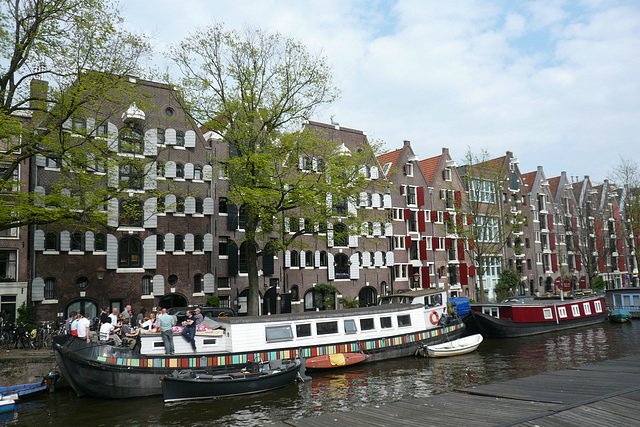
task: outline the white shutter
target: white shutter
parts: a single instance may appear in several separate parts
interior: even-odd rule
[[[393,228],[393,224],[391,223],[386,223],[385,226],[385,237],[390,237],[394,236]]]
[[[348,237],[348,246],[354,248],[358,247],[358,233],[357,226],[355,225],[350,225],[349,229],[350,229]]]
[[[328,262],[328,267],[327,271],[328,275],[328,280],[335,280],[335,271],[334,258],[333,254],[329,253],[327,254]]]
[[[165,177],[168,178],[175,178],[176,176],[176,163],[173,161],[167,161],[165,165]]]
[[[187,130],[185,133],[185,147],[188,148],[194,148],[196,145],[196,133],[192,130]]]
[[[118,129],[114,123],[108,122],[107,125],[107,141],[109,150],[114,151],[118,151]]]
[[[318,161],[316,157],[313,157],[312,160],[312,168],[314,172],[318,172]]]
[[[215,291],[215,279],[213,274],[211,273],[206,273],[203,278],[203,289],[204,293],[214,293]]]
[[[332,194],[328,193],[327,193],[326,197],[327,209],[331,210],[333,209],[332,200]]]
[[[372,166],[370,170],[370,173],[371,179],[378,179],[379,177],[379,171],[377,166]]]
[[[213,178],[213,168],[212,166],[207,164],[203,166],[203,177],[205,181],[211,181]]]
[[[172,233],[166,233],[165,236],[165,252],[174,252],[175,244],[175,235]]]
[[[154,296],[160,296],[164,295],[164,277],[161,275],[155,275],[153,278],[153,286],[152,288]]]
[[[143,245],[143,269],[157,269],[157,243],[158,239],[156,235],[152,235],[145,238]]]
[[[364,260],[362,261],[363,267],[367,267],[368,268],[371,264],[371,254],[369,251],[365,251],[364,250],[362,258]]]
[[[144,190],[153,190],[157,188],[157,166],[156,162],[150,162],[145,165],[144,170],[145,168],[144,185]]]
[[[359,273],[360,266],[359,265],[359,257],[357,253],[351,255],[350,260],[351,263],[350,268],[350,279],[358,279],[360,278]]]
[[[291,252],[288,250],[285,251],[284,267],[291,267]]]
[[[374,255],[374,265],[375,267],[379,267],[383,266],[383,253],[380,251],[376,251]]]
[[[361,176],[367,177],[367,171],[368,167],[366,166],[360,166],[359,168],[359,172]]]
[[[40,277],[35,277],[32,281],[31,287],[32,289],[32,301],[36,302],[45,300],[44,299],[44,289],[45,285],[44,280]]]
[[[300,218],[298,219],[299,223],[299,229],[301,230],[305,230],[305,220],[304,218]]]
[[[383,207],[386,208],[392,208],[392,202],[391,195],[389,194],[385,194],[383,197]]]
[[[157,198],[152,197],[145,200],[144,205],[144,228],[157,228]]]
[[[299,265],[301,269],[302,268],[306,266],[306,252],[303,250],[301,250],[300,253],[300,261]]]
[[[395,263],[395,259],[394,252],[392,251],[390,251],[386,253],[386,266],[393,266]]]
[[[334,243],[333,234],[333,230],[331,229],[330,231],[328,228],[327,233],[327,246],[329,247],[333,247]]]
[[[320,267],[320,251],[316,250],[314,256],[314,266],[317,267],[315,268]]]
[[[300,170],[303,170],[304,166],[304,160],[303,156],[299,156],[299,162],[298,166]]]
[[[210,197],[208,197],[204,199],[203,204],[203,214],[206,215],[213,215],[214,213],[214,200]]]
[[[119,203],[117,199],[110,199],[108,202],[108,214],[107,212],[108,220],[108,225],[114,227],[118,227],[119,221],[118,222],[119,216]]]
[[[380,236],[382,233],[381,228],[381,224],[378,222],[374,222],[373,225],[373,235],[376,236]]]
[[[37,251],[44,251],[45,247],[45,234],[43,230],[39,229],[37,229],[34,234],[34,250]]]
[[[93,252],[95,249],[95,240],[94,233],[91,231],[86,231],[85,234],[85,251],[88,252]]]
[[[153,128],[146,131],[144,137],[144,156],[157,156],[157,129]]]
[[[66,251],[66,252],[70,251],[70,232],[66,230],[64,230],[60,232],[60,251]]]
[[[108,175],[108,185],[109,187],[118,188],[119,186],[119,166],[116,164],[109,164],[107,173]]]
[[[184,175],[185,179],[189,179],[192,180],[194,176],[194,165],[191,163],[186,163],[184,167]]]
[[[290,226],[289,221],[291,220],[287,217],[285,217],[284,220],[284,231],[285,233],[289,233],[290,231]]]
[[[114,235],[108,234],[106,243],[107,245],[106,264],[106,268],[112,270],[117,269],[118,263],[118,240]]]
[[[192,233],[187,233],[185,236],[185,252],[193,252],[195,247],[195,243],[194,236]]]
[[[42,167],[46,167],[46,158],[42,155],[38,154],[37,156],[36,154],[36,166]]]
[[[373,193],[372,198],[372,206],[375,208],[381,208],[382,206],[382,196],[378,193]]]
[[[196,212],[196,207],[195,198],[191,196],[189,196],[185,198],[184,206],[186,215],[187,214],[195,214]]]
[[[365,207],[368,205],[368,194],[365,192],[361,192],[360,195],[360,206]]]
[[[34,205],[41,207],[45,206],[44,198],[46,194],[46,193],[44,188],[40,186],[36,186],[34,189],[34,193],[36,194],[36,199],[35,197]]]
[[[172,213],[176,211],[176,196],[173,194],[169,194],[165,196],[165,212]]]
[[[353,216],[357,215],[357,210],[356,201],[354,197],[349,197],[347,204],[348,213]]]
[[[213,235],[210,233],[208,233],[204,235],[204,240],[203,245],[205,253],[206,252],[212,252],[213,250]]]
[[[176,130],[172,128],[169,128],[165,130],[165,144],[168,145],[175,145],[176,143]]]

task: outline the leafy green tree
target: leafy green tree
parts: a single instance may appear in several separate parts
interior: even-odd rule
[[[595,278],[591,284],[591,288],[596,291],[600,291],[606,289],[606,283],[602,277],[599,276]]]
[[[106,187],[103,171],[117,169],[122,161],[108,149],[109,140],[118,136],[109,135],[104,125],[110,116],[122,113],[122,100],[139,99],[139,106],[145,98],[136,93],[134,83],[128,75],[141,75],[140,59],[151,51],[144,38],[118,29],[121,19],[118,9],[107,0],[3,0],[0,7],[0,145],[0,230],[31,224],[44,224],[68,221],[76,224],[105,223],[106,215],[101,207],[123,188],[118,186]],[[60,170],[59,179],[46,194],[35,194],[17,173],[21,165],[35,158]]]
[[[212,295],[207,298],[207,305],[211,307],[220,307],[220,301],[219,297],[215,296]]]
[[[500,278],[496,286],[496,301],[501,301],[507,298],[509,289],[517,289],[518,286],[521,280],[521,275],[516,271],[508,269],[504,269],[501,273]]]
[[[320,106],[332,102],[338,94],[332,83],[332,75],[324,57],[310,53],[301,43],[277,34],[268,34],[258,29],[247,29],[242,32],[228,31],[218,24],[190,36],[172,50],[172,57],[184,74],[183,87],[195,118],[218,135],[222,144],[228,145],[229,157],[214,158],[229,177],[228,198],[243,215],[245,233],[238,245],[245,243],[249,284],[248,299],[248,315],[259,315],[258,261],[263,255],[284,249],[303,234],[326,228],[330,237],[333,219],[338,215],[342,223],[354,227],[356,213],[347,206],[354,206],[367,182],[359,171],[359,166],[372,162],[374,157],[370,147],[347,148],[341,142],[328,140],[327,136],[302,125]],[[344,233],[344,228],[336,226],[335,234]],[[298,226],[300,219],[304,219],[305,226]]]

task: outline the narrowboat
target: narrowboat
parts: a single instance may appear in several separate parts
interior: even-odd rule
[[[289,385],[295,382],[300,375],[301,362],[299,358],[294,360],[274,360],[267,362],[249,362],[241,370],[231,370],[224,372],[213,372],[198,370],[190,370],[175,371],[170,375],[161,377],[164,403],[188,400],[207,399],[250,394],[268,391]]]
[[[480,333],[486,338],[510,338],[538,334],[600,323],[607,319],[604,297],[599,295],[585,296],[576,295],[563,298],[544,298],[529,300],[518,300],[499,303],[477,303],[471,304],[471,310],[463,319],[468,331],[472,333]]]
[[[382,297],[381,305],[351,309],[319,311],[252,317],[205,318],[204,323],[208,326],[205,331],[198,331],[195,335],[197,354],[174,328],[175,355],[166,355],[160,333],[144,333],[139,336],[139,344],[133,349],[100,343],[92,343],[70,336],[57,337],[54,343],[54,353],[62,374],[79,396],[86,395],[101,398],[124,398],[162,394],[160,376],[167,376],[177,369],[195,369],[220,370],[238,368],[250,361],[269,361],[279,359],[307,358],[338,353],[363,353],[369,356],[365,362],[412,356],[422,344],[435,344],[459,337],[465,328],[460,318],[447,318],[447,295],[445,290],[426,289]]]

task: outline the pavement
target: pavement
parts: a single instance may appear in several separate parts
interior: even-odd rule
[[[35,350],[21,349],[16,349],[6,350],[2,349],[0,352],[0,360],[6,361],[11,360],[21,360],[25,361],[44,360],[49,358],[54,359],[53,349],[39,349]]]

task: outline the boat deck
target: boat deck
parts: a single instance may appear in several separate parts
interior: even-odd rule
[[[385,426],[392,425],[415,426],[435,425],[440,426],[563,426],[567,425],[592,426],[619,426],[640,425],[640,354],[574,368],[541,374],[535,376],[469,388],[421,399],[394,402],[384,406],[357,408],[349,411],[325,414],[320,416],[288,421],[282,424],[290,426],[317,426],[338,425],[361,426]]]

